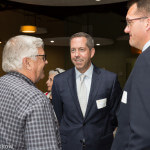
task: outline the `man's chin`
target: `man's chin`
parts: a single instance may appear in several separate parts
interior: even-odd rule
[[[129,42],[130,46],[134,47],[134,44],[132,40],[130,38]]]
[[[77,63],[75,64],[76,68],[82,68],[82,64],[81,63]]]
[[[40,74],[39,78],[40,80],[44,78],[45,76],[44,71]]]
[[[76,65],[77,70],[81,70],[82,68],[83,67],[79,66]]]

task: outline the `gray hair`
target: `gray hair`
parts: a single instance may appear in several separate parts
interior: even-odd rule
[[[57,69],[51,70],[49,71],[49,75],[53,74],[56,75],[65,71],[66,70],[59,68],[55,68]]]
[[[128,8],[130,8],[133,4],[137,4],[137,12],[140,13],[145,13],[145,15],[146,15],[150,14],[150,0],[129,0],[128,3]]]
[[[38,48],[43,47],[43,42],[41,38],[37,38],[32,36],[23,35],[20,35],[10,38],[4,47],[3,51],[2,62],[2,67],[5,72],[13,71],[17,71],[17,70],[22,68],[22,62],[23,58],[28,57],[34,56],[38,54]],[[36,59],[35,57],[31,59]]]
[[[87,44],[86,42],[87,47],[91,50],[93,47],[94,49],[94,39],[88,34],[84,32],[80,32],[73,34],[70,38],[70,42],[71,44],[71,40],[74,38],[79,37],[85,37],[87,40]]]

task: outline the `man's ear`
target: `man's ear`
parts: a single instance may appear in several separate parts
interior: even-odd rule
[[[29,58],[25,57],[24,59],[23,57],[23,67],[28,70],[31,70],[32,68],[32,60]]]
[[[146,24],[147,22],[146,27],[146,31],[149,31],[150,29],[150,18],[147,18],[147,20]]]
[[[92,59],[95,53],[95,48],[92,48],[91,51],[91,57]]]

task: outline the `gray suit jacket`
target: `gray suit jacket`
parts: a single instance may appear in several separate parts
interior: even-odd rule
[[[59,75],[55,76],[53,85],[52,94],[53,99],[52,102],[54,106],[54,109],[58,118],[60,125],[60,129],[62,141],[62,146],[64,150],[82,150],[83,143],[85,144],[86,150],[109,150],[111,146],[113,139],[113,131],[117,124],[115,113],[120,99],[121,91],[120,85],[119,85],[116,74],[110,72],[96,67],[94,66],[92,78],[91,88],[89,96],[87,108],[86,112],[85,117],[83,117],[80,106],[77,94],[75,68],[73,68]],[[97,108],[97,100],[102,101],[105,99],[106,101],[106,107],[103,107],[100,109]]]

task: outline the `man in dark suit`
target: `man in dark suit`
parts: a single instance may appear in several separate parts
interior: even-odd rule
[[[60,128],[62,143],[63,150],[110,150],[113,139],[113,132],[117,125],[117,122],[115,114],[119,101],[121,93],[121,90],[116,74],[110,72],[103,69],[98,68],[91,63],[91,58],[95,55],[94,42],[91,36],[82,32],[80,32],[73,35],[70,40],[70,47],[71,59],[75,67],[65,72],[55,76],[52,91],[52,101],[56,115],[60,124]],[[85,76],[83,80],[79,78],[82,76]]]
[[[150,126],[150,17],[150,0],[131,0],[129,3],[129,9],[126,17],[127,25],[124,31],[129,34],[129,41],[130,45],[137,48],[142,50],[142,52],[139,56],[129,77],[124,88],[123,95],[121,101],[120,108],[118,112],[118,119],[119,125],[115,139],[112,146],[112,150],[150,150],[150,132],[149,134]]]

